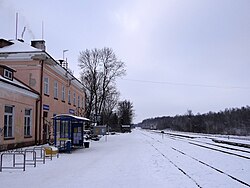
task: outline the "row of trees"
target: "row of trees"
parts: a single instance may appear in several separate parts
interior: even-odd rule
[[[194,115],[191,110],[188,110],[186,114],[181,116],[180,115],[173,117],[160,117],[149,119],[142,121],[143,122],[137,125],[143,128],[154,129],[170,129],[180,131],[184,131],[201,133],[222,134],[245,135],[250,135],[250,106],[245,106],[247,107],[227,109],[216,113],[215,112],[211,112],[204,114],[200,114]]]
[[[133,117],[133,105],[129,100],[119,101],[120,94],[116,87],[116,82],[117,78],[124,76],[126,72],[125,67],[125,63],[119,60],[111,48],[105,48],[100,49],[96,49],[81,51],[78,59],[81,70],[81,80],[84,86],[86,93],[86,118],[94,119],[98,117],[100,124],[116,125],[119,124],[131,124]]]

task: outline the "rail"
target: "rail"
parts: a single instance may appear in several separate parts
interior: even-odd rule
[[[2,172],[3,169],[23,169],[23,171],[25,171],[26,163],[26,154],[23,152],[5,152],[7,153],[2,153],[1,156],[0,168],[0,172]],[[8,155],[11,155],[12,157],[13,162],[12,165],[7,166],[3,166],[3,157]],[[22,156],[20,157],[24,160],[21,160],[22,162],[17,163],[16,160],[17,162],[17,156]],[[19,166],[20,165],[22,166]]]
[[[24,153],[26,157],[25,161],[26,163],[26,165],[34,165],[32,166],[36,167],[36,161],[37,163],[36,156],[36,152],[32,149],[26,149],[25,148]],[[31,153],[32,155],[31,154],[31,158],[30,160],[27,156],[27,153]]]
[[[45,148],[43,147],[37,146],[32,149],[37,153],[36,160],[38,162],[43,162],[41,163],[45,164]]]

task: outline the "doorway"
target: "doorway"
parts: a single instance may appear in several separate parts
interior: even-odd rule
[[[43,143],[47,143],[50,139],[50,137],[49,130],[50,132],[49,128],[48,113],[47,111],[43,111]]]

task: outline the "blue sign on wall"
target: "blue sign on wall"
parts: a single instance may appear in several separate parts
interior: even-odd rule
[[[76,113],[75,112],[75,110],[73,109],[69,109],[69,113],[72,114]]]
[[[49,111],[49,105],[45,105],[44,103],[43,108],[43,110],[45,110]]]

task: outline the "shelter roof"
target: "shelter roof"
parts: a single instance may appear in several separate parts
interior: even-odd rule
[[[128,125],[121,125],[121,127],[126,128],[130,128],[132,126]]]
[[[59,114],[53,117],[52,118],[52,119],[59,120],[70,120],[85,121],[91,121],[87,118],[83,118],[85,117],[76,116],[71,114]]]

